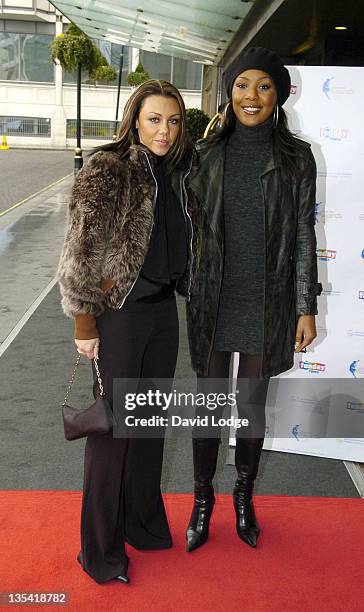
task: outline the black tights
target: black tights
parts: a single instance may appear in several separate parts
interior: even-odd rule
[[[264,438],[266,422],[265,413],[265,405],[269,382],[269,378],[259,378],[261,363],[261,354],[251,355],[240,353],[236,396],[238,416],[241,419],[248,419],[249,423],[248,429],[243,427],[236,429],[236,437]],[[229,390],[229,375],[232,352],[213,351],[211,356],[208,375],[204,376],[199,375],[197,391],[206,393],[221,392],[227,394]],[[220,437],[220,428],[214,428],[214,433],[208,433],[201,428],[195,429],[194,437]],[[222,417],[225,406],[218,406],[213,412],[216,420]],[[198,409],[198,416],[206,416],[210,412],[205,409]]]
[[[209,367],[208,378],[228,378],[231,358],[232,354],[231,352],[217,351],[213,351],[211,355]],[[239,353],[240,357],[239,362],[238,378],[258,378],[261,364],[261,354],[254,355],[250,355],[242,353]]]

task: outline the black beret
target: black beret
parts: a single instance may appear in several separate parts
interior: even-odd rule
[[[224,73],[224,78],[226,90],[229,99],[230,99],[234,82],[238,75],[246,70],[251,69],[261,70],[269,74],[273,80],[277,91],[279,107],[283,105],[290,95],[291,81],[289,73],[278,54],[271,50],[261,47],[252,47],[241,52],[232,62]]]

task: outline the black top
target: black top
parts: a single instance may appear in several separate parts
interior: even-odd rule
[[[154,172],[157,183],[157,194],[154,215],[154,223],[148,250],[138,278],[126,301],[157,301],[173,293],[177,279],[183,276],[187,265],[188,253],[186,219],[181,205],[172,188],[170,176],[166,174],[162,157],[156,157]]]
[[[267,167],[272,155],[272,134],[273,120],[271,116],[267,121],[254,127],[245,126],[238,122],[227,143],[224,176],[224,202],[225,248],[223,277],[215,340],[214,350],[238,351],[252,354],[260,352],[262,347],[265,247],[264,224],[264,205],[260,179]]]

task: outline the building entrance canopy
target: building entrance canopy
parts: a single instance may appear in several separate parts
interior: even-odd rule
[[[199,62],[209,65],[216,65],[224,54],[231,41],[254,4],[254,0],[141,0],[56,0],[51,3],[70,20],[80,27],[89,37],[107,40],[119,44]]]

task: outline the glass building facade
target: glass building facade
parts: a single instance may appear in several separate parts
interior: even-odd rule
[[[130,47],[120,45],[106,41],[94,40],[93,42],[97,45],[102,53],[110,64],[116,69],[117,73],[119,72],[120,58],[121,53],[123,54],[122,73],[122,77],[121,86],[127,86],[127,77],[131,70],[132,50]],[[77,83],[77,77],[76,73],[69,73],[63,72],[63,83]],[[87,83],[92,82],[86,73],[83,77],[83,82]],[[110,85],[117,85],[118,77],[114,80],[116,81],[109,82]]]
[[[16,33],[0,31],[0,80],[54,83],[54,66],[50,57],[50,45],[54,37],[47,34]],[[146,51],[140,51],[140,61],[151,78],[163,79],[171,82],[180,89],[195,90],[201,90],[202,66],[194,62]],[[120,54],[123,52],[122,85],[127,87],[127,76],[131,70],[132,51],[130,47],[119,45],[105,40],[94,40],[109,63],[119,72]],[[76,73],[69,73],[63,72],[63,83],[76,83]],[[85,73],[83,77],[83,82],[90,82],[89,76]],[[118,79],[108,84],[116,85]]]
[[[178,89],[196,90],[200,90],[202,81],[202,65],[191,61],[141,50],[140,53],[140,61],[144,68],[151,78],[162,79],[169,81],[175,85]]]
[[[25,81],[43,82],[50,83],[54,82],[54,66],[50,58],[50,47],[53,37],[49,35],[35,34],[24,34],[5,32],[0,32],[0,80]]]

